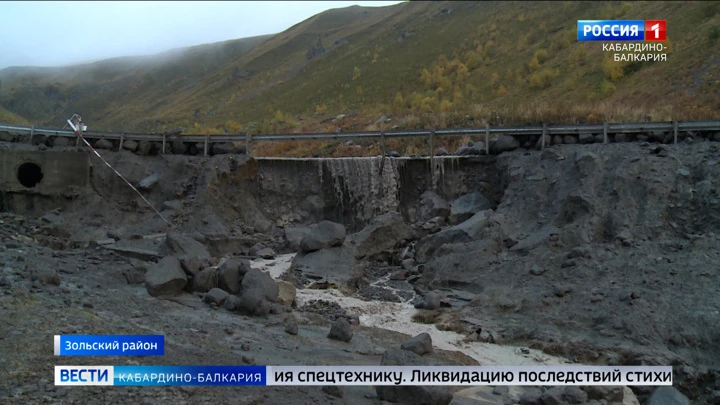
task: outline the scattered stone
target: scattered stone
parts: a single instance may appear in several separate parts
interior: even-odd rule
[[[398,158],[402,156],[397,152],[398,151],[392,150],[387,153],[387,157]]]
[[[187,278],[182,268],[178,259],[172,256],[167,256],[154,265],[150,267],[146,275],[145,287],[150,295],[155,297],[176,295],[183,291],[187,283]]]
[[[153,143],[149,141],[140,141],[137,148],[136,152],[138,155],[145,156],[150,155],[153,149]]]
[[[245,274],[241,283],[241,287],[242,295],[249,293],[257,294],[260,297],[270,302],[278,302],[279,289],[278,285],[268,273],[255,269],[250,269]]]
[[[568,259],[581,258],[590,259],[591,257],[591,252],[589,248],[585,247],[575,247],[577,248],[573,248],[568,254],[567,257]]]
[[[296,291],[296,287],[291,283],[286,281],[278,280],[276,282],[278,286],[278,297],[277,302],[282,305],[291,306],[295,300],[297,292]]]
[[[401,267],[405,270],[410,270],[415,267],[416,263],[416,261],[412,258],[407,258],[409,259],[404,259],[401,263]]]
[[[285,238],[288,244],[288,247],[293,250],[296,251],[300,250],[300,244],[303,239],[306,235],[310,233],[311,228],[305,227],[298,227],[294,228],[285,228]]]
[[[390,280],[399,281],[406,280],[407,278],[407,273],[404,271],[400,270],[393,273],[389,278]],[[409,260],[413,260],[411,259],[406,259]]]
[[[490,142],[490,151],[494,154],[498,154],[507,151],[511,151],[517,149],[520,145],[519,141],[515,137],[511,135],[501,135]]]
[[[192,279],[192,291],[197,292],[205,293],[218,286],[218,269],[210,267],[203,270],[195,274]]]
[[[205,303],[215,304],[219,307],[224,304],[229,295],[227,292],[219,288],[212,288],[205,294],[204,299]]]
[[[94,148],[97,149],[106,149],[108,150],[113,149],[114,145],[113,145],[112,141],[105,139],[100,139],[95,143]]]
[[[231,311],[235,311],[239,308],[240,304],[240,298],[234,295],[232,295],[228,294],[225,299],[223,306],[226,310]]]
[[[131,140],[127,140],[123,142],[122,149],[134,152],[138,149],[138,142],[136,141]]]
[[[421,333],[401,345],[401,349],[413,352],[421,356],[433,352],[433,347],[431,338],[428,333]]]
[[[585,133],[581,134],[579,134],[578,139],[579,143],[582,144],[586,144],[593,143],[595,140],[593,134]]]
[[[256,255],[264,259],[271,259],[275,257],[276,256],[276,252],[271,248],[263,248],[256,252]]]
[[[329,395],[339,398],[343,398],[344,394],[344,387],[340,386],[323,386],[321,391]]]
[[[447,388],[439,386],[376,386],[376,392],[379,399],[388,402],[400,402],[410,404],[439,405],[449,405],[453,399],[453,395]],[[381,363],[384,366],[425,366],[432,365],[427,359],[412,352],[404,350],[390,349],[383,353]]]
[[[38,268],[33,271],[33,279],[39,280],[42,284],[49,285],[59,286],[61,284],[61,280],[59,274],[55,269],[51,268]]]
[[[462,196],[453,201],[449,219],[449,223],[455,225],[467,220],[477,213],[491,208],[491,203],[481,192],[473,192]]]
[[[433,292],[429,292],[429,293],[425,295],[422,302],[415,305],[415,308],[420,309],[434,310],[440,308],[441,304],[439,295]]]
[[[423,223],[435,217],[439,217],[445,219],[450,213],[450,206],[447,201],[446,201],[432,191],[426,191],[421,195],[421,199],[416,210],[416,221]]]
[[[691,173],[688,169],[684,168],[679,168],[676,172],[677,175],[680,176],[684,177],[688,177],[692,174]]]
[[[553,286],[553,294],[558,297],[563,297],[567,294],[571,292],[572,292],[572,288],[568,286],[561,286],[555,285],[557,286]]]
[[[581,388],[587,393],[589,399],[601,400],[603,399],[609,402],[623,402],[624,396],[624,391],[622,387],[618,386],[585,386]]]
[[[584,391],[578,387],[572,386],[566,386],[562,395],[562,399],[570,404],[581,404],[585,403],[588,399],[588,394]]]
[[[300,243],[300,249],[304,252],[311,252],[323,249],[342,245],[346,236],[346,230],[343,225],[329,221],[321,221],[304,236]]]
[[[364,228],[359,232],[353,234],[348,237],[350,244],[355,245],[355,259],[367,258],[370,259],[386,251],[394,249],[399,243],[412,237],[413,231],[404,221],[402,215],[397,212],[392,211],[376,217]]]
[[[240,290],[243,277],[250,269],[250,265],[248,261],[231,258],[225,261],[224,263],[219,266],[218,283],[218,287],[232,294],[237,294]]]
[[[293,317],[286,322],[285,327],[285,332],[292,335],[297,335],[298,333],[298,324],[297,322]]]
[[[661,386],[654,390],[645,405],[690,405],[689,399],[675,388],[670,386]]]
[[[449,155],[448,151],[444,148],[443,147],[439,147],[436,152],[436,156],[445,156]]]
[[[540,136],[535,144],[535,149],[539,150],[543,148],[543,138],[544,137]],[[546,147],[551,145],[552,141],[552,137],[550,135],[546,135],[544,136],[545,140],[544,146]]]
[[[540,159],[543,160],[557,161],[562,160],[565,158],[559,151],[554,148],[547,148],[542,151],[540,155]]]
[[[534,264],[531,268],[529,272],[531,275],[535,275],[538,276],[544,274],[546,271],[546,269],[536,264]]]
[[[180,261],[184,270],[190,275],[194,274],[204,267],[212,256],[204,245],[196,240],[190,235],[173,232],[168,232],[166,239],[166,246]]]
[[[575,136],[571,135],[566,135],[564,136],[563,137],[563,143],[566,144],[575,144],[579,141],[578,140]]]
[[[353,332],[349,323],[345,318],[340,318],[332,323],[329,334],[328,333],[328,338],[341,341],[348,342],[353,338]]]
[[[264,317],[270,313],[270,304],[263,298],[259,292],[255,291],[245,291],[234,304],[233,310],[240,312],[247,315]]]
[[[615,140],[615,142],[628,142],[632,140],[631,136],[629,134],[621,133],[617,133],[614,138]]]
[[[534,387],[528,387],[525,391],[520,397],[518,401],[519,405],[537,405],[542,404],[542,392],[540,388]]]
[[[564,400],[562,398],[564,391],[563,387],[551,387],[543,392],[542,393],[540,399],[540,404],[546,405],[557,405],[564,404]]]

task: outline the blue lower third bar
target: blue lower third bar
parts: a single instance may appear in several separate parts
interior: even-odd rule
[[[114,386],[266,386],[266,366],[113,366]]]
[[[54,335],[54,354],[57,356],[164,356],[164,335]]]
[[[265,386],[267,382],[266,366],[55,366],[55,385],[68,386]]]

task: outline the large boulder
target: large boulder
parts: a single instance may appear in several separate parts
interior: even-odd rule
[[[332,284],[342,285],[350,279],[357,262],[354,256],[354,250],[346,246],[341,246],[332,248],[320,250],[308,253],[301,253],[295,256],[291,265],[291,270],[300,270],[306,278],[328,282]]]
[[[278,288],[278,303],[282,305],[291,306],[295,299],[297,294],[296,287],[292,283],[281,280],[276,281]]]
[[[421,333],[401,345],[401,349],[413,352],[421,356],[433,352],[433,348],[431,336],[427,333]]]
[[[511,151],[516,149],[521,146],[519,142],[514,136],[508,135],[502,135],[490,141],[490,151],[494,154],[498,154],[507,151]]]
[[[178,259],[172,256],[167,256],[162,259],[156,264],[150,267],[145,276],[145,283],[146,289],[150,295],[155,297],[164,296],[172,296],[181,293],[187,284],[187,278]]]
[[[650,397],[646,403],[646,405],[689,405],[690,403],[689,399],[675,388],[671,386],[662,386],[655,389]]]
[[[218,307],[223,306],[225,301],[229,294],[225,291],[221,289],[217,288],[213,288],[207,292],[204,297],[204,302],[217,305]]]
[[[288,246],[291,250],[296,251],[300,250],[300,244],[304,237],[310,233],[311,228],[307,227],[291,227],[285,229],[285,237]]]
[[[468,219],[477,213],[491,208],[491,203],[481,192],[474,192],[472,193],[466,194],[456,199],[451,205],[450,217],[448,218],[448,222],[453,225],[460,223]]]
[[[314,227],[304,236],[300,243],[300,249],[304,252],[311,252],[323,249],[342,245],[345,240],[346,234],[346,230],[343,225],[329,221],[322,221]]]
[[[423,223],[433,218],[438,217],[445,219],[450,213],[450,204],[432,191],[426,191],[421,195],[421,199],[416,210],[416,215],[415,222]]]
[[[447,388],[439,386],[376,386],[376,392],[380,400],[396,403],[410,404],[437,405],[449,405],[453,399],[453,395]],[[428,360],[410,351],[394,349],[389,349],[383,353],[381,363],[384,366],[425,366],[432,365]]]
[[[189,235],[173,232],[168,232],[166,240],[166,248],[175,256],[180,260],[183,268],[189,275],[193,275],[206,265],[211,257],[210,253],[204,245],[193,238]]]
[[[241,284],[243,277],[251,268],[249,262],[246,260],[242,260],[233,258],[229,258],[222,263],[218,268],[218,287],[232,294],[235,294],[239,292],[241,288]]]
[[[204,293],[209,291],[214,288],[218,286],[218,269],[216,268],[209,267],[195,274],[192,279],[191,283],[193,292],[199,292]]]
[[[241,295],[244,296],[250,293],[254,294],[270,302],[277,302],[278,300],[279,289],[277,284],[268,273],[255,269],[251,269],[247,271],[242,279],[241,286]]]
[[[396,212],[389,212],[373,219],[370,224],[357,233],[353,234],[348,237],[348,244],[355,248],[355,258],[370,258],[384,251],[391,250],[402,241],[411,238],[413,234],[412,230],[404,221],[401,215]]]
[[[237,311],[246,315],[255,316],[267,316],[270,310],[270,306],[267,300],[262,296],[262,292],[249,290],[242,293],[237,300],[231,300],[232,304],[228,305],[227,299],[225,309]],[[233,308],[229,308],[230,305]]]
[[[415,247],[416,253],[416,260],[420,263],[426,263],[440,247],[445,244],[452,244],[463,243],[473,241],[478,239],[482,230],[487,226],[489,214],[493,211],[486,210],[476,213],[470,218],[459,224],[434,234],[429,235],[417,242]]]
[[[348,342],[352,339],[353,335],[352,329],[350,325],[346,319],[341,317],[331,324],[331,327],[328,336],[328,338],[341,341]]]
[[[230,154],[245,154],[245,146],[237,146],[231,142],[227,142],[225,143],[216,143],[212,145],[211,152],[213,155]]]

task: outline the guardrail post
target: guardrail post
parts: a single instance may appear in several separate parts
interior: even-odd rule
[[[603,122],[603,143],[606,144],[608,143],[608,124],[607,122]]]
[[[245,146],[246,152],[245,152],[249,157],[250,153],[250,143],[251,137],[250,133],[246,133],[245,141],[246,147]]]
[[[209,134],[207,134],[205,135],[204,144],[204,157],[206,157],[208,156],[208,152]]]
[[[434,143],[435,131],[436,130],[432,129],[430,131],[430,141],[429,139],[430,147],[430,152],[431,164],[434,156]]]
[[[32,144],[34,133],[34,124],[31,128],[31,130],[29,140],[29,144]]]
[[[541,149],[543,149],[544,151],[545,145],[545,139],[547,135],[547,124],[545,123],[543,123],[543,128],[541,137]]]
[[[489,123],[486,123],[485,140],[485,145],[486,155],[489,155],[489,140],[490,130]]]
[[[166,152],[166,140],[167,134],[165,133],[163,133],[162,144],[162,154],[164,155]]]
[[[678,123],[677,121],[673,121],[673,126],[674,140],[674,144],[677,144],[678,132]]]
[[[76,144],[75,145],[76,147],[79,146],[80,140],[80,136],[75,135],[77,136],[75,136],[76,140]]]
[[[383,159],[386,155],[386,150],[385,139],[385,135],[384,131],[381,131],[380,136],[381,134],[381,143],[382,153]]]
[[[122,151],[124,140],[124,133],[121,133],[120,141],[119,146],[119,151]]]

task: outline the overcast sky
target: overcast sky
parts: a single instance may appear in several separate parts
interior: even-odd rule
[[[400,1],[200,1],[120,1],[100,2],[80,1],[76,2],[54,1],[0,1],[0,69],[10,66],[58,66],[122,56],[154,54],[175,48],[280,32],[324,10],[346,7],[356,4],[364,6],[385,6],[399,3]]]

